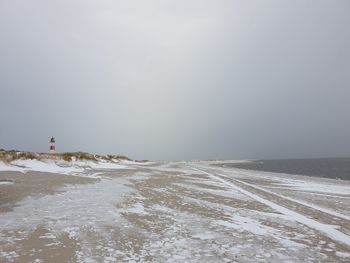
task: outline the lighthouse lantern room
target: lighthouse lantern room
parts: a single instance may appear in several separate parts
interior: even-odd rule
[[[52,136],[49,142],[49,147],[50,153],[55,153],[56,148],[55,145],[55,138],[53,137]]]

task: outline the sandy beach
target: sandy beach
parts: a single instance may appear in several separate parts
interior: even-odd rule
[[[140,164],[129,162],[117,169],[92,167],[81,172],[63,174],[32,171],[0,171],[0,262],[6,262],[348,262],[350,258],[350,182],[346,181],[252,171],[214,166],[212,162],[172,162]]]

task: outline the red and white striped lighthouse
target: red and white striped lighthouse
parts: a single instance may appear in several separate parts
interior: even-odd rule
[[[53,137],[52,136],[49,142],[49,145],[50,153],[55,153],[56,148],[55,145],[55,138]]]

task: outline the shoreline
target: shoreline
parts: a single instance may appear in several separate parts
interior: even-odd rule
[[[243,162],[228,162],[216,164],[215,165],[220,167],[233,168],[241,169],[249,171],[256,171],[269,173],[284,174],[304,176],[308,176],[320,178],[350,181],[350,158],[321,158],[319,159],[292,159],[270,160],[254,160]],[[333,164],[335,168],[331,168]],[[336,162],[342,162],[339,164]],[[340,165],[343,168],[339,168]],[[338,169],[339,171],[335,170]]]

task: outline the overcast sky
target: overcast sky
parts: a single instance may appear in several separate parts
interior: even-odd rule
[[[100,153],[124,154],[136,159],[195,159],[222,158],[226,159],[328,157],[350,156],[350,0],[235,1],[231,0],[127,0],[94,0],[61,0],[57,1],[35,0],[0,0],[0,148],[40,151],[47,151],[49,136],[56,136],[58,151],[74,151],[79,150]]]

